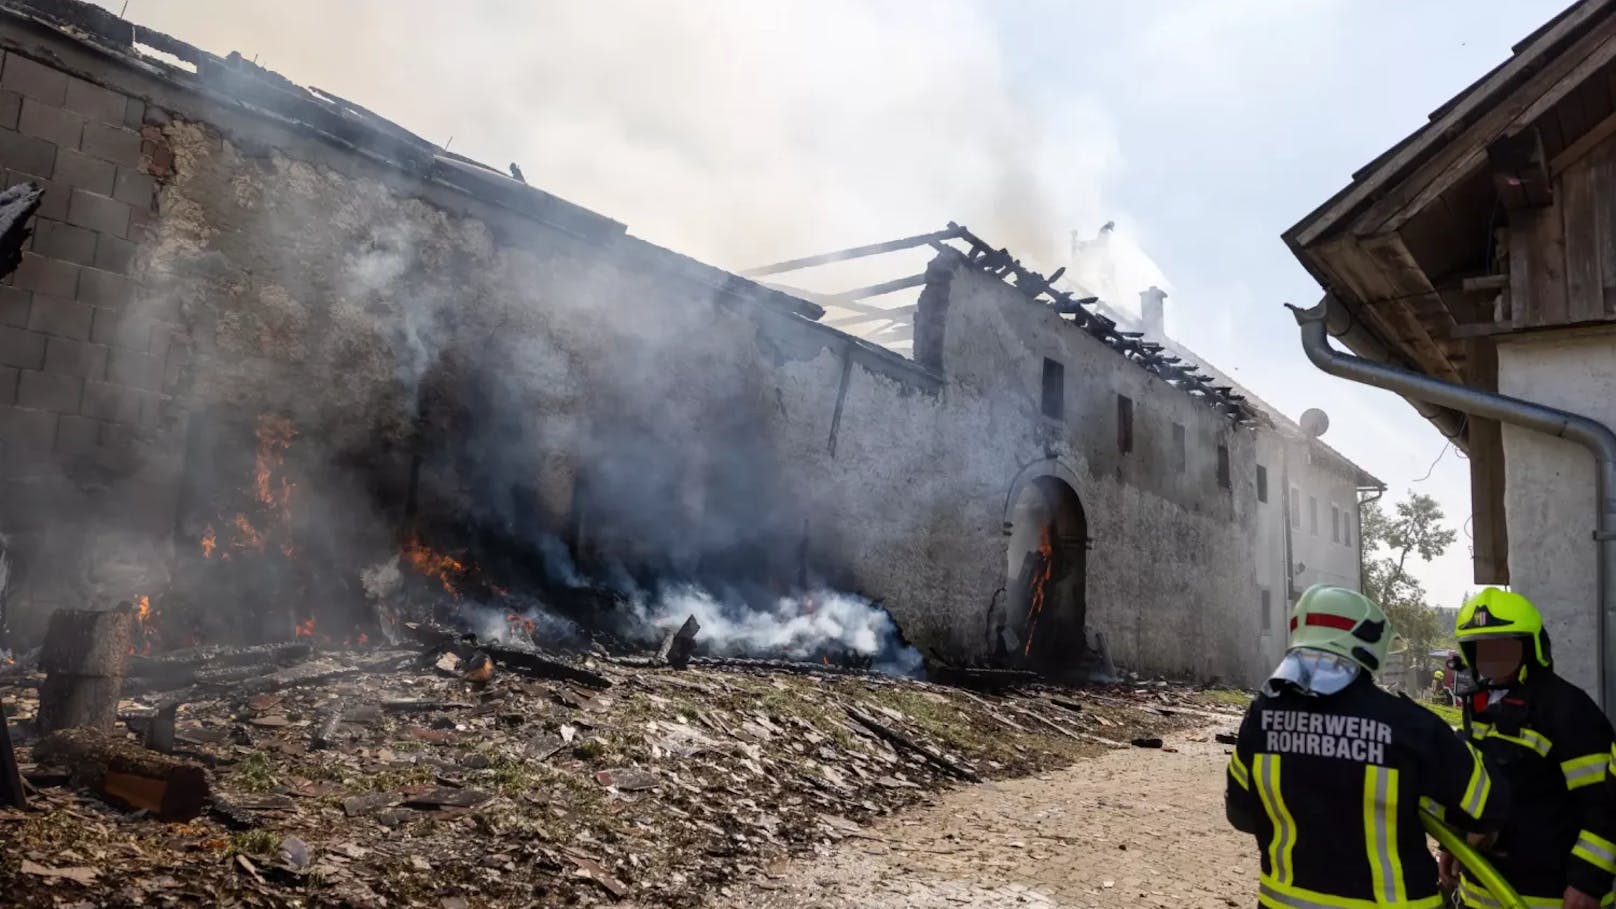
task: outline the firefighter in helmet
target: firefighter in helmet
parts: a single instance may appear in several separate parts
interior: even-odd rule
[[[1609,771],[1613,742],[1612,725],[1585,691],[1554,673],[1549,637],[1538,609],[1521,594],[1489,587],[1465,602],[1456,619],[1456,633],[1467,678],[1463,678],[1465,729],[1470,743],[1484,754],[1514,794],[1514,811],[1494,848],[1493,863],[1532,906],[1584,909],[1611,905],[1612,879],[1616,872],[1616,800],[1610,790]],[[1466,878],[1458,883],[1461,902],[1477,909],[1490,909],[1498,904]],[[1455,881],[1454,859],[1444,854],[1441,861],[1444,882]]]
[[[1379,605],[1353,590],[1319,585],[1305,591],[1292,610],[1288,651],[1247,712],[1227,768],[1226,811],[1231,825],[1254,836],[1261,854],[1259,903],[1270,909],[1354,909],[1371,906],[1434,909],[1442,903],[1437,870],[1418,813],[1423,807],[1441,812],[1451,824],[1478,834],[1496,829],[1507,811],[1508,793],[1490,774],[1484,758],[1431,712],[1410,699],[1383,691],[1373,680],[1385,661],[1394,632]]]

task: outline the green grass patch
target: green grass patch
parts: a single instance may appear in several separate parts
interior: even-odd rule
[[[266,856],[274,854],[281,844],[281,836],[267,830],[257,829],[236,834],[231,837],[230,854],[244,854]]]
[[[1249,692],[1235,689],[1210,689],[1202,692],[1202,696],[1209,702],[1222,706],[1244,709],[1248,707],[1253,699],[1253,695]]]
[[[1459,726],[1462,722],[1463,716],[1462,709],[1448,705],[1435,704],[1422,700],[1420,704],[1441,718],[1451,726]]]
[[[276,786],[278,781],[274,773],[274,765],[267,753],[255,752],[247,756],[236,765],[231,778],[236,787],[246,792],[257,793],[268,792]]]

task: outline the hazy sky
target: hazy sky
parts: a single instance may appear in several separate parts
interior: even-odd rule
[[[1292,416],[1317,405],[1333,418],[1325,440],[1388,483],[1394,498],[1413,488],[1437,497],[1462,535],[1448,556],[1420,572],[1437,605],[1454,605],[1470,585],[1466,464],[1410,407],[1393,396],[1326,377],[1304,361],[1285,301],[1312,305],[1320,291],[1279,240],[1280,233],[1345,184],[1351,172],[1424,122],[1427,114],[1508,55],[1510,46],[1566,5],[1562,0],[1104,0],[804,0],[644,0],[435,2],[428,0],[129,0],[127,16],[220,54],[234,49],[289,77],[345,96],[435,141],[495,165],[520,162],[529,182],[627,223],[632,233],[729,268],[931,230],[953,219],[1032,261],[1057,264],[1071,228],[1088,235],[1110,219],[1170,277],[1169,332]]]

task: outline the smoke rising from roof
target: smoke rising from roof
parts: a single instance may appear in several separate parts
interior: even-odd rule
[[[626,222],[636,234],[707,261],[737,267],[934,228],[954,219],[1046,266],[1064,259],[1064,232],[1070,224],[1098,221],[1101,181],[1120,163],[1111,125],[1081,87],[1034,101],[1015,87],[989,5],[971,0],[875,3],[852,0],[797,0],[759,4],[736,0],[673,4],[621,0],[593,3],[499,1],[452,5],[419,0],[354,0],[336,5],[305,0],[239,0],[224,7],[209,0],[136,1],[127,15],[219,54],[235,49],[295,81],[336,92],[456,151],[490,162],[517,162],[530,183]]]

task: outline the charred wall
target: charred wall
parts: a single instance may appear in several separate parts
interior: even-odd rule
[[[47,218],[99,235],[43,229],[7,297],[0,360],[0,439],[6,443],[0,519],[15,571],[6,593],[13,632],[28,638],[52,606],[154,595],[189,633],[283,636],[314,617],[344,634],[363,617],[362,570],[421,540],[445,550],[487,537],[515,544],[510,565],[641,583],[676,577],[749,602],[788,586],[832,586],[883,602],[915,643],[967,658],[992,652],[991,612],[1003,608],[1010,513],[1018,490],[1037,476],[1059,476],[1079,497],[1088,519],[1087,626],[1109,632],[1118,658],[1148,669],[1239,677],[1243,626],[1224,613],[1251,601],[1249,443],[1210,410],[1130,365],[1004,283],[941,259],[929,272],[931,361],[922,367],[808,320],[804,304],[625,235],[620,225],[499,176],[378,135],[375,146],[277,113],[258,96],[243,104],[236,75],[186,81],[29,24],[0,18],[0,115],[17,100],[15,122],[0,117],[0,165],[47,186]],[[81,123],[76,139],[22,113],[49,104],[58,123],[100,116],[117,137],[112,185],[85,186],[81,158],[110,148]],[[1116,394],[1141,402],[1141,446],[1128,457],[1110,450]],[[1055,421],[1041,415],[1038,372],[1043,356],[1065,363],[1067,413]],[[1210,472],[1217,444],[1233,451],[1236,486],[1221,489]],[[1182,467],[1162,447],[1172,422],[1189,428]],[[104,217],[110,199],[129,209],[128,222],[74,223]]]

